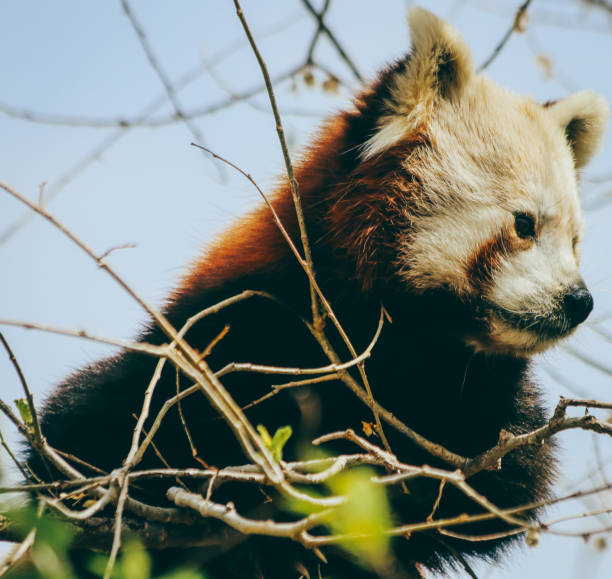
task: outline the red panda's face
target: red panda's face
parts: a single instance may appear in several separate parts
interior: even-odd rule
[[[418,134],[423,144],[413,148],[403,163],[403,171],[419,182],[420,191],[406,202],[404,233],[400,227],[398,269],[401,278],[411,291],[448,290],[473,307],[481,329],[464,337],[476,350],[526,355],[543,349],[569,333],[590,314],[593,302],[578,270],[582,218],[577,190],[577,172],[596,150],[604,130],[608,112],[606,103],[598,96],[584,91],[546,107],[504,90],[474,72],[470,54],[455,30],[421,9],[412,12],[411,25],[414,47],[408,64],[393,78],[385,113],[378,122],[376,131],[366,144],[361,157],[368,162]]]

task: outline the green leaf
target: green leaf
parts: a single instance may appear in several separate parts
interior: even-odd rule
[[[46,513],[40,516],[35,505],[29,504],[22,508],[5,513],[14,528],[25,536],[31,529],[36,528],[35,543],[29,558],[30,564],[24,567],[23,572],[17,570],[10,576],[16,579],[76,579],[68,559],[68,550],[75,533],[74,527],[68,523]]]
[[[348,472],[342,473],[330,480],[329,487],[335,495],[346,497],[346,501],[330,518],[330,527],[333,533],[348,536],[342,543],[344,548],[355,554],[364,565],[376,569],[384,567],[389,555],[389,545],[390,537],[386,532],[391,526],[391,517],[386,490],[383,485],[372,483],[371,478],[376,474],[371,468],[357,468]]]
[[[133,541],[123,548],[121,558],[119,562],[122,576],[126,579],[150,579],[151,575],[151,561],[148,553],[138,541]]]
[[[94,575],[99,577],[103,577],[106,567],[108,556],[104,555],[100,553],[94,553],[91,557],[87,562],[87,569]],[[116,576],[116,572],[113,572],[112,576]]]
[[[22,508],[6,513],[7,517],[15,528],[25,534],[35,527],[37,530],[36,543],[42,542],[47,543],[56,551],[61,553],[66,552],[70,545],[76,532],[74,527],[70,523],[46,513],[39,517],[35,504],[28,504]]]
[[[181,568],[159,577],[159,579],[206,579],[206,575],[200,571],[193,569],[185,568]]]
[[[272,438],[271,438],[267,429],[265,426],[260,424],[261,425],[257,425],[257,430],[264,444],[269,449],[272,443]]]
[[[292,429],[290,425],[286,425],[277,429],[272,440],[272,443],[270,448],[274,459],[276,462],[280,462],[282,458],[282,454],[283,448],[286,443],[292,435]]]
[[[333,510],[326,516],[324,524],[328,527],[330,534],[342,536],[341,546],[352,554],[362,566],[380,572],[381,576],[387,576],[390,558],[390,537],[386,532],[392,527],[391,512],[385,487],[372,482],[371,478],[376,474],[373,469],[366,467],[360,467],[341,473],[328,480],[327,486],[333,495],[345,497],[345,502]],[[293,499],[288,502],[288,509],[303,515],[317,512],[321,509],[310,504]]]
[[[273,437],[272,438],[264,425],[258,425],[257,429],[265,445],[270,451],[274,460],[279,463],[282,459],[282,455],[283,447],[292,435],[292,429],[290,425],[283,426],[277,429]]]
[[[28,428],[32,428],[33,424],[33,420],[31,410],[29,404],[25,398],[19,398],[14,401],[16,406],[23,421]]]

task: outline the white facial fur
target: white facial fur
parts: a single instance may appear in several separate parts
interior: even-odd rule
[[[410,223],[401,248],[401,274],[412,289],[446,288],[463,298],[485,304],[486,335],[467,337],[477,349],[529,353],[546,347],[553,339],[539,335],[537,331],[508,321],[500,312],[537,321],[558,312],[560,296],[571,286],[581,281],[575,244],[581,235],[582,221],[577,190],[576,169],[583,166],[598,147],[605,128],[608,110],[602,98],[584,91],[548,107],[509,92],[474,73],[469,53],[459,35],[431,14],[419,9],[411,15],[414,45],[410,63],[396,82],[389,105],[390,114],[382,118],[377,132],[364,147],[363,158],[370,158],[417,133],[426,135],[428,145],[416,148],[405,162],[405,169],[420,179],[423,194],[407,208],[406,219]],[[515,229],[515,214],[525,213],[536,217],[536,239],[520,239]],[[439,52],[456,66],[442,93],[435,69],[439,64],[436,42],[440,44]],[[491,267],[486,283],[474,274],[479,258]]]

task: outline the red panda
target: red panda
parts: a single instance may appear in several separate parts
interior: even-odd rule
[[[522,434],[545,424],[540,391],[529,377],[529,357],[566,336],[589,315],[594,302],[578,271],[582,219],[577,191],[577,174],[595,152],[604,133],[608,109],[602,98],[585,91],[545,106],[504,90],[475,72],[470,52],[456,31],[424,9],[411,10],[412,51],[387,69],[355,98],[354,107],[328,120],[295,168],[318,282],[358,350],[368,346],[382,305],[391,317],[365,366],[376,399],[417,432],[463,456],[473,457],[496,444],[501,430]],[[194,326],[185,338],[201,350],[227,325],[231,328],[207,359],[213,371],[238,360],[270,365],[312,367],[328,362],[301,319],[310,311],[307,279],[265,206],[237,222],[194,264],[167,302],[164,313],[176,327],[204,308],[248,289],[274,295],[275,301],[260,295],[237,303]],[[108,472],[119,466],[126,454],[154,361],[138,353],[123,353],[83,369],[58,386],[41,409],[42,430],[51,445]],[[271,431],[290,423],[294,432],[284,452],[292,460],[317,435],[348,428],[358,429],[372,414],[339,380],[279,394],[245,411],[252,424],[263,424]],[[313,554],[287,540],[245,537],[194,554],[211,577],[299,577],[295,562],[312,569]],[[470,484],[500,508],[541,500],[549,493],[555,470],[554,445],[548,442],[541,446],[520,448],[504,457],[500,470],[481,472],[470,478]],[[418,577],[418,567],[438,570],[466,555],[495,560],[516,537],[473,543],[418,533],[393,540],[396,566],[387,576]],[[246,461],[232,432],[202,397],[191,396],[183,405],[184,416],[202,459],[217,468]],[[408,485],[410,493],[390,492],[396,522],[424,521],[436,499],[438,484],[420,479]],[[196,466],[176,408],[167,415],[154,443],[173,467]],[[269,392],[271,380],[266,375],[237,373],[224,377],[225,385],[242,407]],[[385,429],[391,449],[405,463],[447,466],[392,429]],[[360,568],[347,554],[330,548],[323,572],[338,577],[375,577],[377,573]],[[258,508],[265,499],[256,489],[227,485],[214,492],[219,501],[233,500],[241,511]],[[288,184],[283,184],[271,202],[293,239],[300,235]],[[441,518],[478,511],[477,507],[460,493],[448,488],[436,511]],[[151,416],[177,391],[175,371],[166,367],[153,398]],[[148,343],[165,343],[163,333],[151,323],[139,338]],[[499,520],[478,525],[478,533],[494,533],[508,528]],[[149,499],[164,495],[163,483],[136,489]],[[138,467],[160,466],[158,456],[150,449]],[[37,456],[31,451],[29,464],[42,478],[48,476]]]

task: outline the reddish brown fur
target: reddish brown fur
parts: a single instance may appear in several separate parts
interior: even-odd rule
[[[468,262],[466,269],[466,277],[471,283],[474,289],[482,290],[483,287],[491,283],[494,272],[499,266],[504,256],[508,254],[512,246],[510,233],[507,229],[502,231],[484,243],[477,249],[473,253]]]
[[[326,223],[323,237],[310,236],[310,244],[331,246],[338,257],[344,256],[354,264],[354,276],[359,279],[363,290],[371,290],[393,263],[396,249],[395,230],[401,218],[406,219],[406,211],[420,191],[420,181],[403,169],[402,164],[416,147],[427,143],[422,135],[418,135],[357,166],[342,183],[337,181],[338,176],[347,173],[342,161],[347,149],[346,131],[351,113],[344,113],[327,122],[316,141],[311,145],[296,166],[295,171],[307,224]],[[176,296],[199,293],[205,288],[218,286],[225,280],[239,276],[242,272],[258,270],[266,271],[285,258],[289,250],[268,208],[263,206],[242,218],[216,240],[202,258],[194,264],[176,292]],[[288,183],[284,182],[272,197],[272,204],[297,247],[301,246],[296,216]]]
[[[414,148],[423,142],[417,140],[405,142],[390,149],[384,155],[374,157],[361,164],[344,186],[340,185],[335,192],[328,217],[328,222],[332,245],[339,250],[344,251],[356,263],[357,275],[361,282],[363,290],[371,290],[377,281],[383,282],[389,279],[389,267],[394,265],[398,245],[396,233],[400,223],[406,228],[406,209],[414,205],[420,190],[420,184],[417,178],[403,169],[402,162],[406,160]]]
[[[287,252],[287,245],[274,223],[269,208],[262,206],[250,214],[238,220],[215,241],[204,255],[192,266],[175,293],[176,296],[197,294],[207,288],[220,285],[226,280],[239,276],[245,272],[259,269],[263,271],[269,268],[283,255]],[[273,204],[283,223],[290,231],[294,231],[295,214],[290,197],[282,191],[274,197]]]
[[[193,265],[175,293],[178,296],[200,293],[203,289],[221,285],[225,280],[238,277],[244,272],[260,269],[264,271],[285,257],[289,250],[267,206],[262,206],[239,220],[215,241],[204,255]],[[316,196],[321,194],[328,176],[339,174],[341,169],[335,162],[341,154],[339,150],[345,129],[342,115],[327,122],[318,140],[313,143],[294,168],[304,209],[319,212],[316,206]],[[288,183],[286,179],[271,197],[271,202],[281,221],[298,247],[301,245],[295,210]]]

